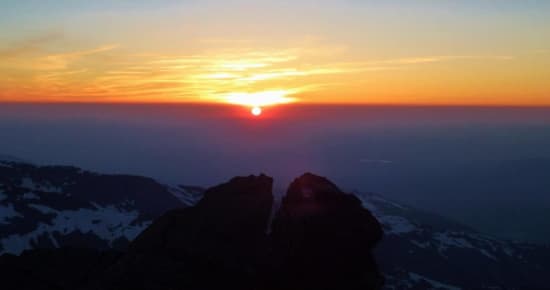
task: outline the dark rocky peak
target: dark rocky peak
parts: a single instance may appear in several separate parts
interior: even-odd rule
[[[252,175],[247,177],[235,177],[228,182],[211,188],[205,191],[202,200],[195,206],[202,211],[207,211],[211,214],[218,216],[223,215],[227,215],[234,219],[236,215],[241,215],[237,211],[243,211],[244,215],[254,212],[258,213],[262,212],[271,211],[271,207],[273,202],[272,188],[273,184],[273,179],[263,174],[256,176]],[[268,225],[264,223],[263,230]]]
[[[96,284],[92,285],[91,289],[217,289],[237,287],[241,289],[252,289],[248,284],[256,282],[261,264],[265,263],[268,246],[268,239],[266,231],[273,204],[272,186],[273,179],[264,175],[232,178],[229,182],[205,190],[203,199],[194,207],[170,211],[159,218],[132,243],[128,252],[118,263],[109,269],[104,277]],[[145,278],[138,273],[148,273]]]
[[[361,202],[355,195],[344,193],[334,184],[326,178],[314,175],[310,173],[306,173],[292,182],[289,187],[286,195],[283,199],[281,207],[277,213],[275,219],[274,227],[278,227],[281,222],[291,221],[294,226],[301,227],[310,227],[317,223],[323,224],[324,227],[329,226],[324,231],[330,233],[342,233],[341,227],[354,227],[358,226],[360,230],[358,233],[364,233],[369,247],[373,246],[382,238],[382,230],[381,226],[368,210],[364,208]]]
[[[307,173],[296,179],[290,184],[286,197],[287,199],[300,200],[309,200],[313,198],[315,199],[341,195],[341,190],[337,186],[327,179],[323,177],[315,175],[311,173]]]
[[[203,197],[195,207],[175,210],[169,212],[159,218],[133,242],[133,247],[147,249],[151,248],[150,242],[155,242],[155,248],[162,247],[171,247],[184,249],[191,245],[190,251],[194,251],[212,243],[213,251],[217,250],[217,245],[224,248],[230,243],[245,242],[248,237],[255,236],[265,236],[268,221],[273,203],[272,187],[273,179],[264,175],[259,176],[237,177],[225,183],[206,190]]]
[[[327,179],[310,173],[306,173],[292,182],[288,188],[287,193],[282,202],[281,214],[285,213],[302,216],[321,215],[325,214],[329,211],[350,210],[350,207],[356,211],[362,208],[360,200],[353,195],[343,193],[337,186]]]
[[[194,207],[171,211],[156,220],[143,234],[139,236],[133,244],[133,248],[140,249],[162,248],[180,250],[192,254],[210,254],[214,252],[229,251],[233,247],[241,248],[245,245],[256,242],[257,239],[264,238],[273,202],[273,196],[271,191],[273,179],[264,175],[259,176],[237,177],[228,182],[206,190],[203,199]]]
[[[280,263],[279,268],[282,277],[280,280],[283,285],[293,285],[294,289],[375,289],[381,285],[383,280],[373,257],[371,251],[382,236],[382,230],[381,226],[368,210],[364,209],[358,199],[353,195],[344,193],[328,179],[308,173],[294,180],[290,186],[279,210],[275,216],[272,227],[272,236],[275,251]]]

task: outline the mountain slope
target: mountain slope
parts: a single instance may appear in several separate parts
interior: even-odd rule
[[[550,247],[511,241],[499,240],[480,233],[442,217],[420,211],[388,200],[374,193],[355,193],[362,201],[364,206],[370,210],[383,225],[385,235],[376,252],[381,267],[386,276],[386,289],[393,289],[481,289],[547,289],[550,282],[548,275],[550,268]]]
[[[34,248],[83,247],[102,249],[114,248],[123,249],[157,217],[167,210],[185,205],[171,193],[183,190],[166,187],[149,178],[124,175],[106,175],[89,172],[73,167],[53,166],[40,167],[24,163],[4,161],[0,163],[0,254],[5,253],[20,254],[25,250]]]

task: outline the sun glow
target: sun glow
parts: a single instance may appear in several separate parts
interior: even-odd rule
[[[260,108],[262,107],[280,104],[286,104],[291,103],[297,101],[296,98],[288,97],[289,92],[282,90],[276,91],[268,91],[252,93],[231,93],[225,96],[225,101],[231,104],[241,105],[248,106],[255,108]]]

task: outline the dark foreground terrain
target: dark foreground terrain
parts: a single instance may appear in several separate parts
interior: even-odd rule
[[[550,250],[545,246],[496,240],[446,219],[389,201],[376,194],[355,192],[345,193],[327,179],[309,173],[299,177],[291,184],[279,206],[272,192],[273,179],[264,175],[235,178],[224,184],[205,190],[196,187],[166,186],[145,177],[95,174],[70,167],[41,167],[14,161],[0,163],[0,254],[1,289],[306,289],[548,289],[550,284]]]
[[[269,234],[271,210],[273,205],[272,179],[264,175],[234,178],[229,182],[207,190],[202,200],[194,207],[170,211],[159,218],[132,242],[124,254],[108,253],[94,254],[89,251],[69,250],[40,250],[27,253],[18,258],[4,255],[1,262],[2,273],[6,276],[3,283],[14,289],[373,289],[381,288],[383,281],[371,250],[382,237],[382,227],[355,196],[343,193],[329,181],[313,175],[307,174],[293,182],[271,224],[271,230]]]

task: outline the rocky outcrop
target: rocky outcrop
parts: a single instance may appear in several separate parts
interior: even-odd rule
[[[274,219],[272,229],[272,237],[279,261],[278,268],[281,276],[279,280],[283,289],[376,289],[381,286],[383,281],[371,252],[382,236],[382,230],[381,226],[368,210],[363,208],[360,200],[350,194],[345,194],[335,185],[325,178],[308,173],[293,181]]]
[[[264,175],[259,176],[237,177],[226,183],[207,190],[202,200],[194,207],[171,211],[159,218],[132,243],[127,254],[90,288],[97,289],[222,289],[232,285],[242,289],[251,289],[260,275],[261,264],[265,262],[268,247],[266,230],[273,203],[272,187],[273,179]]]

